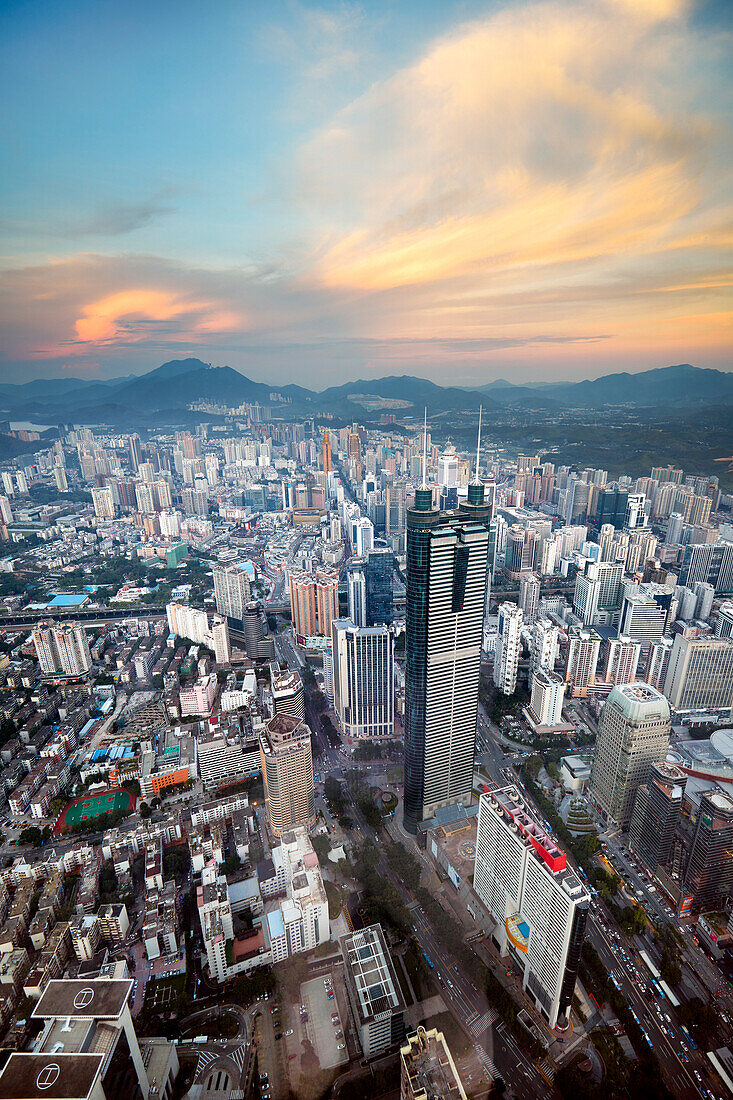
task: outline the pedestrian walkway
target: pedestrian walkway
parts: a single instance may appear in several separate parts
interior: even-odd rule
[[[469,1029],[476,1039],[482,1034],[494,1023],[499,1019],[498,1013],[494,1009],[490,1008],[481,1016],[475,1015],[472,1020],[470,1017],[467,1023]]]

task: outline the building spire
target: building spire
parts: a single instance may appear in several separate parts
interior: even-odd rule
[[[422,488],[427,488],[426,458],[427,446],[427,409],[425,406],[424,415],[423,451],[422,468]]]
[[[479,473],[480,471],[480,452],[481,432],[482,410],[482,406],[480,406],[479,411],[478,429],[477,448],[476,458],[475,477],[475,483],[480,484],[480,479]]]

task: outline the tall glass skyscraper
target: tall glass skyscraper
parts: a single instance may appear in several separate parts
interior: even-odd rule
[[[470,484],[467,501],[456,512],[444,513],[433,507],[431,488],[416,489],[414,505],[407,514],[406,667],[404,825],[412,832],[439,809],[449,805],[471,803],[483,620],[487,575],[490,505],[485,503],[482,483]]]

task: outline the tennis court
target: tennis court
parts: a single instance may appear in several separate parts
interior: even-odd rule
[[[132,808],[133,802],[133,796],[127,790],[109,790],[82,796],[69,804],[57,823],[61,826],[74,826],[83,821],[95,818],[107,813],[122,811]]]

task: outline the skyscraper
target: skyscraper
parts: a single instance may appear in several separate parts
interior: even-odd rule
[[[556,673],[538,669],[532,674],[531,683],[531,697],[530,708],[537,725],[550,728],[559,726],[562,721],[562,710],[566,686],[563,678]]]
[[[522,649],[521,632],[523,621],[523,612],[515,603],[505,602],[499,606],[498,627],[498,634],[494,659],[493,679],[496,686],[503,694],[512,695],[516,688],[517,672]]]
[[[664,761],[668,750],[671,727],[669,704],[660,692],[646,684],[615,685],[604,705],[600,721],[589,788],[589,798],[604,819],[623,830],[629,825],[638,788],[648,781],[652,766]]]
[[[325,473],[331,472],[333,468],[332,462],[330,434],[326,429],[323,434],[322,445],[322,466]]]
[[[587,697],[589,688],[595,683],[598,659],[600,651],[601,637],[597,631],[573,626],[568,629],[568,648],[564,676],[573,697]]]
[[[550,1027],[566,1025],[573,998],[590,903],[590,895],[580,880],[567,866],[566,855],[532,817],[518,789],[510,787],[488,791],[481,796],[477,831],[474,888],[496,922],[493,938],[502,954],[509,954],[521,970],[523,986]]]
[[[519,597],[518,606],[522,609],[524,622],[531,625],[537,616],[538,611],[541,587],[539,578],[534,572],[522,573],[520,578]]]
[[[681,769],[664,761],[652,765],[646,782],[638,787],[629,828],[629,844],[653,876],[660,867],[665,868],[669,863],[675,831],[680,821],[681,811],[687,776]]]
[[[730,710],[733,705],[733,638],[699,638],[685,637],[678,634],[674,640],[664,684],[664,692],[673,708],[678,711],[699,710]]]
[[[548,618],[538,618],[533,625],[530,652],[530,670],[534,671],[540,668],[550,672],[554,669],[559,650],[559,629]]]
[[[700,910],[709,910],[726,906],[733,890],[733,799],[724,791],[710,790],[702,795],[683,878],[685,892],[693,893],[693,907]]]
[[[419,822],[433,816],[438,808],[459,803],[470,805],[471,798],[488,551],[488,530],[491,508],[484,504],[483,484],[476,482],[468,486],[468,500],[456,512],[442,513],[432,506],[432,490],[425,484],[416,490],[414,504],[407,515],[406,657],[405,672],[406,694],[405,723],[404,825],[415,833]]]
[[[214,595],[218,613],[227,617],[235,628],[242,629],[245,609],[251,598],[251,585],[248,573],[237,564],[224,565],[218,564],[213,568]]]
[[[386,627],[357,627],[349,620],[337,619],[332,622],[332,651],[335,707],[343,730],[349,738],[380,739],[391,737],[394,732],[394,642],[392,634]]]
[[[142,451],[140,437],[135,433],[129,437],[130,465],[133,472],[137,472],[142,460]]]
[[[286,830],[299,826],[312,829],[316,821],[315,812],[311,735],[309,727],[297,717],[286,714],[276,714],[266,725],[260,736],[260,755],[268,822],[271,832],[278,837]]]

